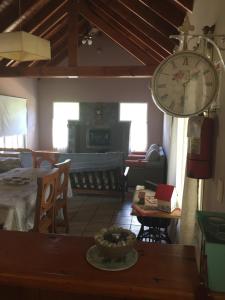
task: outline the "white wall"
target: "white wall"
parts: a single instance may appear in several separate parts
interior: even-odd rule
[[[39,95],[39,121],[40,143],[39,145],[40,149],[52,149],[52,143],[51,137],[52,129],[52,107],[53,102],[58,100],[62,101],[95,102],[147,102],[149,105],[149,130],[148,134],[149,138],[149,144],[154,143],[162,144],[162,137],[163,115],[156,107],[152,101],[148,87],[149,83],[149,79],[126,79],[122,78],[116,79],[109,78],[111,79],[40,79],[38,83]]]
[[[93,39],[93,46],[81,45],[78,50],[78,65],[95,66],[111,66],[115,65],[119,66],[124,65],[142,65],[135,57],[129,54],[125,51],[118,45],[114,42],[111,41],[111,39],[102,33],[97,35]]]
[[[0,94],[3,95],[14,96],[18,97],[25,98],[27,99],[28,119],[28,142],[27,147],[32,148],[34,149],[38,147],[38,137],[37,114],[37,81],[36,79],[12,78],[0,78]]]
[[[223,192],[223,201],[221,202],[217,201],[218,187],[218,182],[220,178],[224,186],[225,183],[225,137],[224,133],[225,123],[225,88],[223,83],[225,79],[225,71],[223,71],[223,77],[221,87],[221,91],[219,96],[220,108],[216,113],[212,115],[214,117],[215,121],[214,147],[213,168],[213,178],[205,181],[203,208],[207,210],[216,211],[225,211],[225,199],[224,195],[225,189],[225,185]],[[202,33],[201,30],[206,25],[210,26],[215,24],[215,34],[225,34],[225,0],[195,0],[194,13],[190,15],[190,19],[191,23],[195,25],[195,33],[200,34]],[[223,58],[225,59],[225,51],[222,51]]]
[[[225,211],[225,153],[225,136],[224,132],[225,124],[225,88],[224,84],[225,76],[225,69],[222,73],[221,90],[219,96],[220,108],[214,116],[215,120],[214,150],[214,167],[213,178],[206,181],[204,195],[204,205],[205,209],[215,211]],[[207,1],[209,7],[205,7],[205,3],[200,13],[208,14],[210,11],[211,20],[211,24],[216,24],[215,30],[215,34],[221,34],[225,35],[225,1],[221,0],[213,1],[213,2],[218,3],[217,9],[212,10],[212,5],[211,1]],[[221,202],[217,201],[218,187],[218,183],[221,178],[223,185],[223,197]],[[221,51],[224,60],[225,62],[225,51]],[[200,3],[204,1],[199,1]]]
[[[148,143],[162,143],[162,137],[163,115],[156,107],[152,101],[149,89],[148,88],[150,79],[129,79],[121,78],[115,79],[111,78],[105,79],[90,79],[41,79],[38,84],[39,94],[39,103],[40,113],[39,117],[40,129],[40,149],[52,149],[52,143],[51,137],[52,131],[52,103],[56,100],[65,101],[63,100],[80,102],[84,101],[89,102],[146,102],[149,104],[148,109],[149,122],[148,133]],[[79,48],[78,57],[79,65],[100,66],[142,65],[139,61],[128,53],[103,34],[95,36],[91,47],[86,45]],[[66,59],[62,64],[67,65]]]
[[[162,144],[163,120],[163,115],[156,107],[153,102],[148,88],[150,79],[127,79],[121,78],[115,79],[111,78],[105,79],[42,79],[38,80],[19,78],[0,78],[0,93],[12,96],[23,97],[28,99],[28,147],[35,149],[52,149],[52,103],[56,100],[64,101],[109,102],[148,102],[148,144],[155,143]],[[142,64],[135,58],[126,52],[102,33],[95,38],[91,47],[85,46],[79,47],[79,65],[140,65]],[[68,63],[64,60],[63,64]]]
[[[163,147],[166,154],[167,160],[167,183],[170,184],[175,185],[176,183],[176,163],[177,151],[176,153],[177,147],[176,148],[177,143],[177,139],[175,133],[172,137],[173,130],[171,129],[177,126],[177,118],[174,118],[166,114],[164,114],[163,129]]]
[[[219,97],[220,103],[220,109],[214,114],[212,116],[215,120],[214,149],[213,162],[213,178],[204,181],[204,190],[203,207],[205,210],[218,211],[225,211],[225,195],[224,197],[225,189],[225,135],[223,130],[225,127],[225,88],[224,84],[225,76],[225,71],[223,71],[223,75],[221,89]],[[202,34],[202,28],[207,25],[208,27],[216,23],[215,34],[225,34],[225,0],[195,0],[193,12],[189,17],[190,23],[195,26],[194,32],[190,32],[190,34]],[[171,118],[165,116],[163,142],[167,152],[169,152],[170,144],[169,136],[171,125]],[[218,186],[218,182],[221,178],[224,187],[223,192],[223,202],[217,202]],[[222,51],[222,54],[225,60],[225,51]]]

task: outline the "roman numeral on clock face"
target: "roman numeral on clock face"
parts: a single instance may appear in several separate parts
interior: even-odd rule
[[[171,64],[173,68],[177,68],[177,67],[174,61],[171,61]]]
[[[203,74],[206,75],[211,71],[208,69],[204,71]]]
[[[161,100],[165,100],[168,96],[168,94],[165,94],[160,97]]]
[[[168,108],[173,110],[175,106],[175,102],[173,102],[175,101],[171,102],[169,106],[168,107]]]
[[[199,59],[195,65],[196,68],[201,61],[201,59]]]
[[[184,65],[188,65],[188,57],[184,57],[183,64]]]
[[[159,84],[158,83],[157,88],[165,88],[166,86],[166,84]]]

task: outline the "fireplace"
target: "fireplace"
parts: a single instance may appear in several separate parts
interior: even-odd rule
[[[125,156],[129,151],[129,141],[130,121],[119,121],[119,103],[98,103],[80,102],[80,120],[68,120],[68,147],[67,151],[71,153],[85,153],[108,152],[124,152]]]
[[[86,140],[87,142],[87,146],[88,148],[103,149],[107,149],[110,147],[111,143],[111,132],[109,128],[91,128],[87,130]]]

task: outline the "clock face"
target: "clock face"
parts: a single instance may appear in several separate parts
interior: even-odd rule
[[[195,52],[187,51],[183,51],[170,56],[159,65],[154,74],[152,80],[152,93],[153,99],[157,106],[163,111],[171,115],[181,117],[186,117],[197,114],[205,110],[210,104],[216,96],[218,88],[218,74],[213,64],[205,57]]]

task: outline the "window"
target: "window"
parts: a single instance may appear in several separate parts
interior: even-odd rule
[[[129,145],[130,151],[145,151],[147,146],[147,103],[120,103],[120,121],[131,121],[130,136]]]
[[[68,120],[79,120],[79,103],[75,102],[54,102],[53,105],[53,148],[59,151],[65,151],[67,147],[68,141],[68,130],[67,126]]]
[[[21,135],[3,136],[0,137],[0,147],[3,148],[25,148],[26,146],[26,135],[22,135],[21,133]]]

